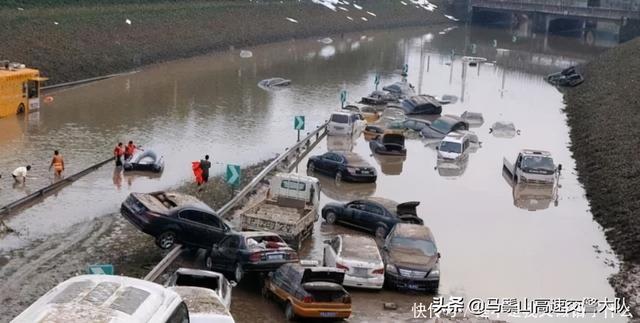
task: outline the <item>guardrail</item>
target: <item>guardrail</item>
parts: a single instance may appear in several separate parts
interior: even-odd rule
[[[621,8],[591,7],[573,5],[559,1],[537,0],[526,1],[522,0],[471,0],[470,7],[518,11],[528,11],[567,16],[587,17],[618,20],[626,17],[636,19],[640,18],[640,11],[631,9]]]
[[[64,178],[55,183],[45,187],[35,192],[15,201],[0,207],[0,215],[2,215],[21,208],[35,201],[36,199],[41,198],[52,192],[60,189],[65,186],[70,184],[107,163],[113,161],[113,157],[111,157],[70,176]]]
[[[276,158],[259,173],[240,191],[229,201],[216,212],[219,216],[223,216],[228,212],[261,182],[269,173],[275,169],[282,163],[287,161],[293,154],[297,158],[291,165],[287,165],[287,169],[298,163],[301,157],[305,156],[323,137],[326,133],[327,121],[312,132],[308,133],[306,137],[299,141],[294,145]],[[153,281],[157,280],[160,276],[182,253],[183,249],[181,245],[176,245],[143,279]]]
[[[48,86],[41,87],[41,91],[48,91],[60,88],[72,86],[80,85],[93,82],[111,78],[125,75],[134,74],[139,71],[131,71],[129,72],[118,73],[101,76],[74,81],[56,84]]]

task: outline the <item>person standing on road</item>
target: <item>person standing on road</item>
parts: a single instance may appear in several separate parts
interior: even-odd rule
[[[122,158],[125,152],[125,150],[122,142],[119,142],[117,146],[114,148],[114,152],[115,162],[116,167],[122,166],[122,162],[123,162]]]
[[[55,149],[54,154],[49,169],[50,171],[53,166],[55,173],[56,177],[61,177],[62,173],[63,172],[65,167],[64,164],[64,160],[62,156],[57,149],[56,151]]]
[[[30,171],[31,167],[30,165],[26,165],[28,166],[24,166],[16,168],[12,173],[12,177],[13,177],[16,183],[24,183],[26,182],[27,172]]]
[[[208,182],[209,174],[209,170],[211,167],[211,163],[209,160],[209,155],[205,155],[205,159],[200,161],[200,167],[202,170],[202,178],[204,183],[206,183]]]

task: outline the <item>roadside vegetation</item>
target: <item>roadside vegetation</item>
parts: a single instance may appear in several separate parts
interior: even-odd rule
[[[634,317],[640,316],[640,189],[640,158],[640,97],[637,92],[640,87],[640,37],[636,39],[606,52],[600,57],[585,65],[582,69],[586,81],[582,85],[570,90],[566,94],[568,123],[571,129],[572,151],[576,162],[579,179],[584,185],[594,218],[604,229],[608,242],[623,261],[620,272],[610,280],[620,295],[627,298],[627,302],[634,307]]]
[[[39,68],[50,78],[49,85],[69,81],[133,70],[145,65],[174,59],[190,57],[220,49],[237,48],[287,39],[336,34],[351,31],[442,23],[448,21],[440,8],[432,12],[393,0],[366,0],[358,2],[363,11],[349,5],[348,11],[339,10],[335,11],[309,1],[201,1],[119,0],[97,1],[64,0],[50,1],[11,1],[0,7],[0,59],[8,59]],[[293,18],[297,23],[286,19]]]

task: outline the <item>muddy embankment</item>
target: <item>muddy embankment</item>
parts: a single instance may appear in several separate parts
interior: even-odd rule
[[[74,1],[60,1],[64,5],[46,4],[50,2],[17,1],[12,5],[0,6],[0,58],[20,62],[39,68],[50,78],[48,85],[137,69],[144,65],[207,53],[219,49],[235,48],[282,40],[342,33],[352,31],[443,23],[449,21],[443,15],[443,7],[432,12],[414,5],[408,0],[403,4],[398,0],[362,0],[357,2],[361,10],[352,5],[343,5],[348,11],[339,9],[335,12],[308,0],[266,1],[186,1],[174,2],[157,0],[137,1],[124,1],[108,0],[100,2],[89,1],[83,6],[73,5]],[[297,23],[289,21],[287,17],[295,19]],[[441,1],[431,1],[437,5]]]
[[[584,185],[594,218],[604,228],[607,239],[613,249],[622,258],[621,271],[610,279],[619,296],[627,298],[627,303],[633,307],[634,317],[640,317],[640,136],[640,38],[631,41],[609,51],[581,68],[586,81],[576,88],[568,90],[565,95],[567,113],[573,152],[580,181]]]
[[[117,275],[142,278],[168,253],[155,246],[154,238],[139,231],[118,213],[101,216],[95,220],[73,226],[67,233],[47,237],[46,240],[36,242],[28,248],[13,251],[0,257],[0,318],[0,322],[8,322],[41,296],[60,282],[78,274],[83,274],[89,264],[113,264]],[[176,190],[196,195],[216,210],[232,197],[232,191],[221,177],[212,177],[208,184],[198,187],[193,183],[187,183]],[[243,168],[243,177],[241,185],[245,185],[270,162],[270,160]]]

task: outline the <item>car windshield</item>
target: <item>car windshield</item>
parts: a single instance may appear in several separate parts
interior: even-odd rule
[[[535,170],[554,171],[555,167],[552,158],[548,157],[540,156],[528,156],[523,158],[522,165],[523,169],[531,170]]]
[[[459,143],[454,142],[442,141],[439,150],[443,152],[461,153],[462,151],[462,145]]]
[[[401,237],[395,237],[390,241],[391,248],[395,248],[408,249],[418,250],[422,253],[428,256],[435,256],[437,253],[437,249],[435,245],[432,241],[426,240],[419,240],[411,238]]]
[[[431,125],[431,128],[441,133],[445,133],[445,134],[449,132],[451,128],[450,124],[440,119],[436,119]]]
[[[331,116],[331,120],[332,122],[341,123],[348,123],[348,117],[347,115],[339,114],[334,114]]]

